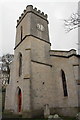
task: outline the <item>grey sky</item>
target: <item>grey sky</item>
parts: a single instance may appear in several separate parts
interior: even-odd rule
[[[1,0],[0,3],[1,3],[0,6],[0,24],[0,56],[2,52],[4,54],[9,53],[13,53],[13,50],[15,45],[16,27],[16,22],[19,17],[23,11],[26,7],[27,5],[31,4],[35,7],[36,7],[45,13],[49,14],[48,15],[49,25],[49,29],[50,41],[52,44],[51,50],[52,49],[65,50],[69,50],[73,48],[77,49],[77,47],[78,47],[76,43],[78,43],[78,34],[77,29],[74,30],[68,33],[65,33],[64,27],[64,23],[63,19],[65,19],[69,17],[74,11],[74,14],[77,10],[78,2],[78,0],[69,0],[69,2],[65,0],[63,1],[56,0],[56,2],[53,0],[48,2],[47,0],[38,0],[38,3],[37,0],[5,0]]]

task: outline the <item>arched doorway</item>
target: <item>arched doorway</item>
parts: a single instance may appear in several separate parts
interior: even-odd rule
[[[21,112],[22,100],[22,96],[21,89],[18,87],[17,100],[18,100],[17,104],[18,102],[18,112]]]

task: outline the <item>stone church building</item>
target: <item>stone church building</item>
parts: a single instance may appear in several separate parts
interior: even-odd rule
[[[5,111],[9,112],[13,112],[15,114],[19,114],[21,113],[25,118],[39,116],[44,114],[44,109],[46,105],[47,105],[50,111],[50,114],[54,114],[56,113],[60,115],[67,116],[74,116],[79,112],[80,102],[80,78],[79,74],[80,70],[80,55],[77,55],[75,50],[73,48],[69,51],[65,51],[51,50],[51,44],[49,38],[48,25],[47,14],[45,14],[36,8],[32,8],[34,7],[32,5],[28,5],[26,8],[17,21],[16,32],[16,41],[14,51],[14,59],[12,63],[11,64],[10,82],[8,86],[7,87],[6,94],[5,107]]]

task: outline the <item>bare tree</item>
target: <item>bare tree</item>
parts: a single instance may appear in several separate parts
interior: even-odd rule
[[[79,28],[78,30],[78,34],[79,34],[80,34],[79,31],[80,33],[80,28],[79,29],[80,26],[80,15],[79,8],[77,13],[72,13],[70,17],[69,18],[64,20],[64,24],[65,30],[67,33],[73,30],[74,29]],[[76,43],[78,46],[78,54],[80,54],[80,37],[78,39],[78,43]],[[80,35],[78,35],[79,37]]]
[[[2,67],[1,68],[3,76],[3,84],[4,84],[8,83],[9,85],[10,73],[10,64],[13,60],[13,57],[15,57],[11,54],[5,54],[7,55],[3,55],[2,58]],[[7,76],[7,77],[6,78],[6,76]]]
[[[64,20],[64,24],[66,32],[69,32],[74,29],[80,27],[80,15],[77,13],[72,13],[74,14],[70,14],[72,15],[67,19]]]

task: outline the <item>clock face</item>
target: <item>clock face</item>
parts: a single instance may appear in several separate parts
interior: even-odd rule
[[[42,31],[46,30],[45,29],[43,25],[38,23],[37,26],[38,30]]]

